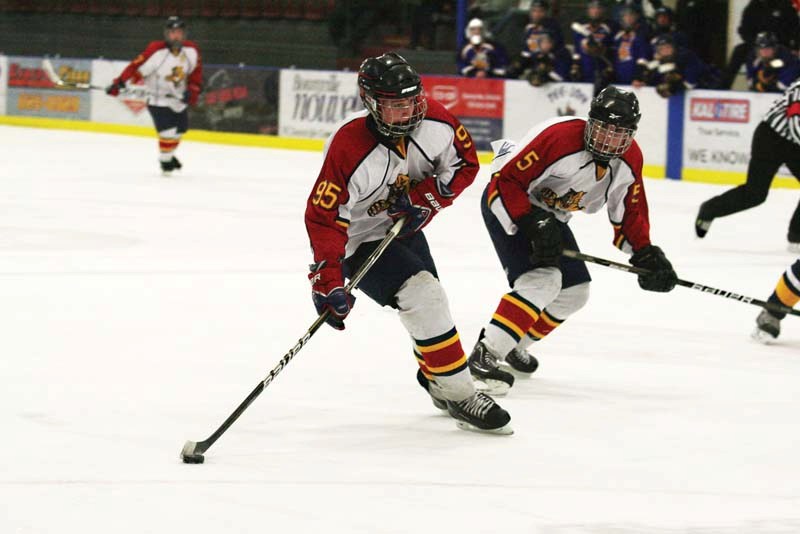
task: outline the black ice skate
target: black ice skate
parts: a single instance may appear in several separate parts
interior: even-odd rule
[[[451,416],[457,420],[458,427],[464,430],[468,430],[506,435],[512,434],[514,430],[507,426],[510,421],[510,415],[503,409],[489,396],[481,392],[477,392],[462,401],[447,401],[447,407]]]
[[[474,379],[483,382],[485,385],[484,391],[491,394],[501,396],[506,394],[513,385],[514,381],[514,376],[510,373],[499,368],[498,358],[489,351],[482,341],[478,341],[470,355],[468,363],[470,371]]]
[[[160,161],[161,168],[163,174],[168,175],[174,170],[179,170],[183,167],[180,162],[177,158],[173,156],[171,160],[167,161]]]
[[[522,350],[515,348],[506,356],[505,361],[515,372],[525,375],[529,375],[533,373],[537,370],[539,364],[536,358],[525,350]]]
[[[704,202],[700,207],[695,223],[695,227],[696,235],[700,238],[704,238],[710,228],[711,223],[713,218],[709,213],[707,207],[707,202]]]
[[[768,344],[776,340],[780,333],[780,319],[771,314],[766,310],[762,310],[756,320],[756,328],[752,335],[753,339],[762,343]]]
[[[430,396],[435,407],[441,410],[446,410],[448,409],[446,400],[441,396],[439,394],[437,386],[431,383],[423,373],[421,369],[418,369],[417,376],[418,383],[427,391]]]

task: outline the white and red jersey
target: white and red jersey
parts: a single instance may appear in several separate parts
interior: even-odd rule
[[[595,213],[605,205],[614,230],[614,245],[629,254],[650,244],[648,210],[642,178],[643,157],[635,140],[623,156],[611,160],[605,172],[596,163],[591,153],[585,150],[584,139],[585,120],[577,117],[560,117],[539,124],[532,129],[518,145],[505,141],[492,143],[497,155],[491,167],[492,177],[487,198],[488,205],[508,234],[513,235],[518,230],[514,222],[531,210],[532,204],[553,213],[560,221],[567,222],[575,211]]]
[[[341,124],[326,143],[322,168],[307,202],[305,221],[315,261],[338,262],[350,255],[363,243],[383,239],[393,223],[386,211],[391,201],[410,186],[423,181],[441,208],[449,206],[460,193],[473,182],[479,167],[474,144],[465,127],[438,102],[428,99],[427,113],[420,126],[409,135],[394,141],[381,138],[369,125],[370,119],[367,110],[354,114]]]
[[[180,50],[174,53],[164,41],[154,41],[124,69],[119,79],[124,82],[134,76],[137,71],[144,78],[148,94],[148,105],[168,107],[177,112],[183,111],[188,104],[184,101],[184,93],[189,90],[189,103],[195,103],[202,84],[202,65],[201,56],[196,44],[191,41],[184,41]]]

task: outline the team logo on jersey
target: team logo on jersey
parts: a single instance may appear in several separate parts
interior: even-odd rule
[[[579,205],[586,192],[578,192],[571,188],[564,195],[559,197],[552,189],[545,188],[538,195],[539,200],[549,207],[555,209],[559,209],[565,211],[577,211],[585,208]]]
[[[166,80],[173,83],[176,87],[186,78],[185,72],[182,66],[174,66],[172,70],[171,74],[165,77]]]
[[[386,210],[401,196],[408,193],[411,187],[411,181],[408,175],[403,174],[399,174],[394,183],[388,185],[389,189],[389,193],[386,199],[376,201],[369,207],[367,212],[369,216],[375,216]]]

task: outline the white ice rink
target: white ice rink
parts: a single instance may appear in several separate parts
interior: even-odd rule
[[[540,370],[499,402],[512,414],[513,437],[486,436],[458,430],[452,420],[436,411],[415,380],[416,367],[406,335],[394,313],[361,295],[343,333],[324,327],[207,455],[205,465],[183,465],[177,457],[184,441],[206,439],[315,320],[306,274],[310,258],[303,220],[306,197],[317,175],[322,154],[186,143],[178,149],[185,166],[182,175],[164,179],[157,171],[155,139],[0,127],[0,534],[285,533],[530,533],[553,534],[798,533],[800,524],[800,321],[788,316],[779,344],[765,348],[748,339],[758,308],[679,287],[665,295],[640,291],[633,275],[590,265],[595,282],[590,303],[537,348]],[[700,202],[724,188],[648,179],[653,241],[665,250],[681,277],[765,299],[794,257],[785,250],[786,225],[798,199],[798,190],[773,190],[765,205],[714,223],[706,240],[696,240],[691,226]],[[487,176],[483,171],[474,185],[426,231],[467,351],[507,286],[480,217],[478,200]],[[611,246],[612,230],[603,212],[592,216],[578,214],[571,223],[584,252],[624,262],[627,258]]]

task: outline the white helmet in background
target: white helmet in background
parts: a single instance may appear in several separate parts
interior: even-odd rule
[[[465,36],[472,45],[475,46],[479,45],[485,39],[484,24],[480,18],[472,18],[469,22],[465,29]]]

